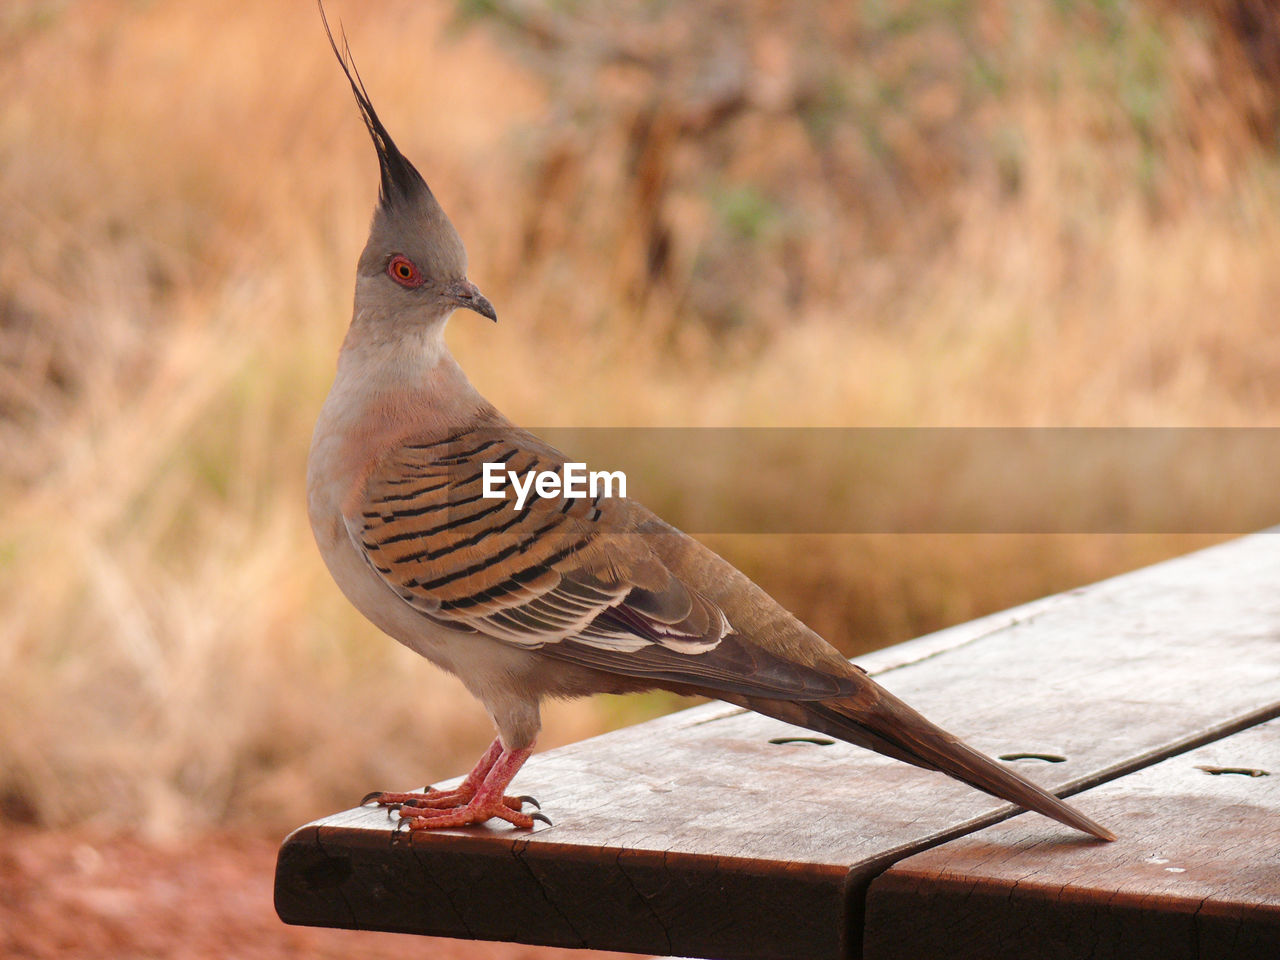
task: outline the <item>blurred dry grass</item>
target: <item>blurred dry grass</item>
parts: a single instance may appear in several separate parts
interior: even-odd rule
[[[464,4],[465,27],[444,7],[396,1],[367,8],[335,1],[380,113],[436,189],[469,245],[473,275],[504,318],[496,329],[457,317],[449,338],[476,385],[517,421],[533,425],[1272,425],[1280,383],[1280,163],[1276,155],[1275,14],[1253,2],[963,3],[905,0],[864,5],[653,4],[626,21],[601,4]],[[307,532],[302,491],[306,446],[349,312],[353,268],[377,186],[373,156],[309,4],[12,0],[0,16],[0,550],[0,805],[8,817],[140,826],[163,835],[195,821],[289,826],[348,803],[368,788],[402,786],[459,772],[490,737],[487,722],[459,686],[363,624],[328,581]],[[712,542],[845,651],[862,650],[1207,543],[1196,537],[721,537]],[[551,706],[544,745],[576,738],[666,705],[662,698]]]

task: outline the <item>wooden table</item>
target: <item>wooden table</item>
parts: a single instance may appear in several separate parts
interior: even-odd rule
[[[533,757],[516,783],[538,798],[556,826],[523,832],[501,827],[396,835],[386,812],[358,807],[299,828],[282,845],[276,877],[276,909],[286,922],[712,958],[1108,958],[1280,958],[1280,724],[1266,722],[1280,716],[1280,538],[1259,534],[859,658],[881,683],[980,749],[1013,762],[1027,775],[1059,793],[1075,793],[1082,809],[1121,835],[1116,844],[1100,844],[1040,816],[1024,814],[954,781],[724,705],[710,704]]]

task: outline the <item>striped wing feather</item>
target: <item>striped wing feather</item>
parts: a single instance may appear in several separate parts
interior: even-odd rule
[[[479,428],[442,439],[405,443],[383,460],[370,477],[359,515],[347,519],[350,533],[373,567],[401,598],[437,622],[535,648],[566,641],[624,654],[654,645],[688,654],[713,649],[730,629],[718,607],[680,583],[653,554],[630,520],[636,508],[627,501],[603,498],[539,497],[533,489],[517,511],[515,490],[503,483],[501,499],[484,497],[484,463],[496,462],[524,477],[529,471],[560,470],[566,458],[531,435],[508,428],[488,431]]]

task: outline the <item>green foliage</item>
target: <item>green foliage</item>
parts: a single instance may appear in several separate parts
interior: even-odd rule
[[[749,243],[759,242],[780,222],[782,215],[781,208],[754,184],[741,184],[712,190],[712,204],[719,222],[731,238]]]
[[[871,0],[863,4],[825,5],[678,0],[621,7],[601,0],[533,6],[501,0],[460,0],[459,10],[482,10],[508,43],[549,85],[555,129],[542,138],[561,164],[568,154],[602,192],[634,198],[646,211],[647,241],[629,246],[617,235],[633,223],[593,224],[601,231],[583,243],[620,249],[617,280],[639,303],[668,288],[680,323],[700,321],[722,332],[786,310],[785,291],[829,287],[811,271],[841,262],[847,250],[873,250],[909,261],[951,240],[957,194],[968,184],[995,184],[1005,198],[1018,195],[1037,149],[1061,153],[1063,185],[1079,208],[1105,207],[1125,192],[1142,199],[1152,216],[1163,216],[1190,190],[1213,131],[1198,128],[1212,114],[1184,95],[1187,60],[1174,38],[1209,44],[1199,12],[1166,11],[1130,0],[995,0]],[[603,143],[623,143],[626,155],[646,162],[612,170],[591,163],[590,152]],[[842,210],[841,230],[792,230],[790,224],[830,223],[832,210]],[[778,242],[788,243],[788,276],[778,276]],[[1039,126],[1029,130],[1031,103]]]

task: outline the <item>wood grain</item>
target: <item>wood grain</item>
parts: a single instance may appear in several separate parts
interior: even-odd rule
[[[1105,814],[1122,838],[1115,844],[1062,847],[1036,822],[1023,816],[903,860],[871,883],[866,912],[865,960],[890,960],[897,957],[999,960],[1090,957],[1094,960],[1273,960],[1280,955],[1280,721],[1271,721],[1096,788],[1077,799],[1085,813]],[[1267,772],[1258,776],[1214,770]]]
[[[722,705],[711,704],[534,757],[515,786],[538,797],[556,825],[525,834],[497,826],[392,838],[392,822],[381,811],[353,809],[300,829],[283,846],[277,877],[277,911],[289,922],[707,957],[812,958],[856,956],[861,948],[864,898],[869,882],[892,862],[1004,819],[1013,809],[953,781],[842,744],[770,743],[808,732]],[[1052,789],[1083,790],[1280,714],[1280,539],[1260,534],[1114,579],[966,628],[957,628],[864,658],[884,685],[989,755],[1024,753],[1060,756],[1063,762],[1016,761],[1024,773]],[[1077,854],[1088,841],[1048,820],[1024,814],[1015,821],[1037,831],[1046,859]],[[1123,805],[1088,807],[1102,823],[1124,832]],[[356,793],[394,784],[358,784]]]

